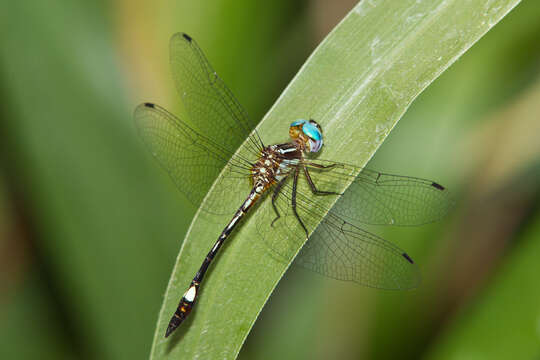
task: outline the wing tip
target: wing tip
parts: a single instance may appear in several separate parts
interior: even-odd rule
[[[145,117],[147,113],[147,109],[156,109],[156,105],[152,103],[148,102],[143,102],[145,103],[140,103],[134,110],[133,115],[136,122]]]
[[[431,186],[439,190],[444,191],[445,189],[445,187],[435,182],[432,182]]]
[[[409,263],[414,264],[414,262],[407,253],[403,252],[405,253],[402,253],[402,257],[404,257]]]
[[[153,108],[151,109],[155,108],[155,104],[149,102],[145,102],[144,104],[143,102],[143,106],[149,108]]]
[[[189,42],[192,42],[192,36],[191,38],[188,34],[184,33],[181,33],[182,37]]]

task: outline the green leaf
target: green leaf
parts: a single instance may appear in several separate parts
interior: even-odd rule
[[[325,133],[325,149],[322,157],[355,164],[361,166],[366,164],[417,95],[520,1],[487,1],[370,1],[366,0],[358,4],[318,47],[257,128],[266,144],[286,141],[288,124],[298,118],[313,117],[322,125]],[[170,280],[154,338],[152,358],[234,358],[238,353],[257,316],[289,264],[276,261],[260,243],[258,233],[249,217],[231,238],[214,263],[206,278],[197,304],[189,319],[168,339],[163,339],[165,328],[181,297],[205,256],[230,217],[212,217],[198,212],[185,239]],[[249,190],[240,185],[218,201],[240,205]],[[216,201],[215,195],[211,191],[206,199]]]

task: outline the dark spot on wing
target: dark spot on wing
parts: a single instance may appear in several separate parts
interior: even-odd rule
[[[155,108],[155,105],[152,103],[144,103],[144,106],[147,107],[151,108]]]
[[[187,41],[191,42],[192,40],[192,38],[188,35],[184,33],[182,33],[182,35]]]
[[[402,255],[406,260],[412,264],[414,264],[414,261],[410,258],[408,254],[404,253]]]
[[[441,185],[435,182],[432,182],[431,186],[432,186],[437,189],[442,191],[446,189]]]

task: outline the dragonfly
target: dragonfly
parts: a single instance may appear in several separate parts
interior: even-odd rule
[[[322,126],[313,119],[292,119],[289,130],[290,141],[266,146],[257,131],[253,130],[247,113],[212,67],[196,42],[186,33],[176,33],[170,40],[170,60],[174,82],[193,125],[188,124],[159,105],[149,102],[138,105],[134,115],[139,134],[157,160],[188,199],[202,210],[212,214],[233,214],[207,255],[178,304],[165,332],[166,338],[188,317],[196,302],[203,279],[211,263],[233,231],[252,208],[258,208],[253,217],[260,237],[277,258],[291,260],[295,254],[295,264],[329,277],[358,283],[365,286],[386,289],[410,289],[418,286],[420,276],[417,266],[408,254],[395,245],[361,228],[361,224],[388,225],[419,225],[435,221],[445,215],[452,203],[448,190],[437,182],[419,178],[382,173],[353,165],[320,159],[316,156],[324,145]],[[222,201],[220,196],[206,196],[210,189],[213,194],[229,194],[240,186],[248,194],[240,205]]]

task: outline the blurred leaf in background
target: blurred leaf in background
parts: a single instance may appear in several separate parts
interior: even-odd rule
[[[177,31],[189,32],[203,45],[209,59],[257,123],[318,42],[354,4],[350,1],[261,2],[243,1],[156,2],[128,1],[75,3],[64,0],[41,2],[3,2],[0,8],[0,92],[4,103],[1,111],[0,230],[0,359],[147,359],[163,294],[182,240],[194,211],[143,149],[132,124],[133,107],[143,101],[155,101],[175,112],[182,112],[171,81],[168,59],[168,38]],[[416,292],[396,293],[378,292],[320,278],[310,273],[292,270],[283,279],[259,318],[240,355],[246,359],[289,358],[350,358],[403,359],[434,358],[507,359],[509,353],[526,358],[540,352],[538,329],[538,287],[534,278],[540,267],[534,257],[538,241],[538,140],[538,90],[540,46],[540,2],[525,0],[418,98],[378,152],[371,165],[377,169],[437,179],[450,187],[458,200],[458,207],[449,220],[420,229],[383,230],[385,238],[400,239],[398,245],[411,251],[421,265],[425,282]]]
[[[55,0],[46,2],[3,2],[1,8],[0,90],[3,96],[2,125],[3,224],[9,229],[2,241],[3,258],[17,259],[15,249],[23,249],[21,259],[8,265],[9,282],[2,286],[0,317],[0,358],[79,358],[122,359],[148,357],[156,318],[171,268],[194,210],[177,192],[145,152],[133,127],[132,116],[134,105],[144,100],[159,99],[166,104],[178,101],[172,90],[167,49],[169,36],[178,29],[198,34],[208,45],[217,68],[238,92],[256,120],[271,103],[310,50],[298,42],[307,37],[302,3],[283,1],[259,5],[246,1],[234,3],[210,1],[197,4],[116,2],[80,3]],[[261,82],[259,74],[269,71],[280,75]],[[280,41],[288,35],[291,41]]]

